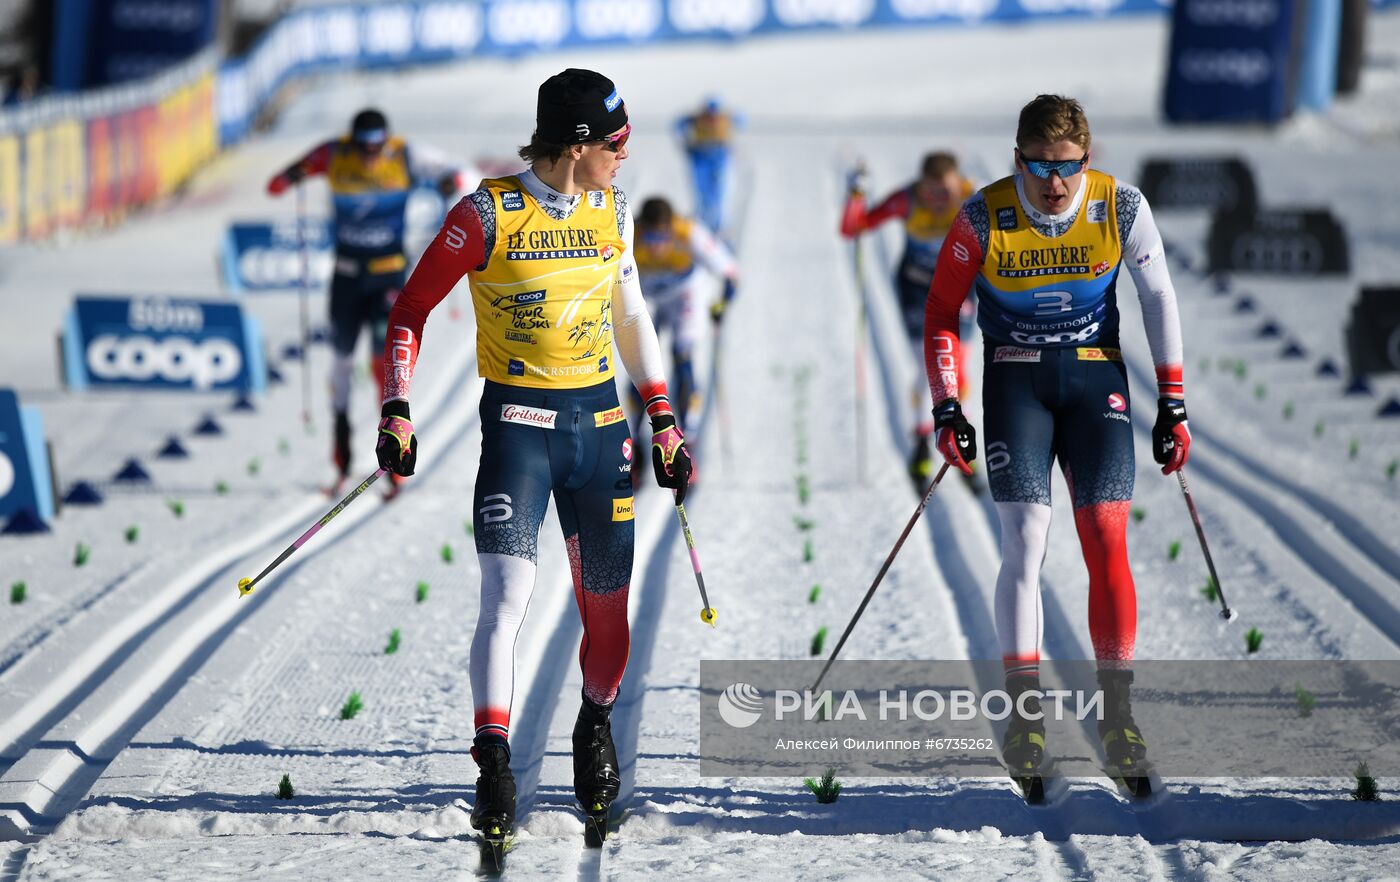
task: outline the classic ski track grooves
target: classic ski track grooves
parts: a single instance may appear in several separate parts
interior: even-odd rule
[[[327,500],[321,495],[306,496],[270,524],[202,557],[200,562],[165,584],[155,597],[109,629],[58,676],[59,688],[47,687],[0,726],[1,755],[15,757],[0,776],[0,839],[31,840],[49,832],[81,802],[103,771],[146,722],[153,718],[233,631],[279,587],[274,580],[247,604],[229,596],[229,602],[211,606],[171,635],[167,628],[238,562],[258,554],[257,561],[278,552],[291,533],[325,508]],[[443,367],[441,380],[424,399],[423,410],[435,416],[425,421],[456,442],[476,416],[471,373],[476,361],[471,347],[462,346]],[[307,549],[287,566],[282,578],[336,543],[378,509],[359,506],[343,513],[329,542]],[[115,691],[101,689],[144,646],[164,646],[157,659]],[[64,727],[65,722],[81,728],[52,747],[42,746],[42,737]],[[80,716],[75,712],[94,697],[103,705]],[[24,769],[24,779],[7,782],[3,779],[16,769]]]
[[[1368,551],[1368,544],[1381,544],[1369,532],[1354,534],[1344,521],[1332,518],[1327,509],[1316,506],[1314,495],[1302,490],[1220,440],[1218,435],[1193,428],[1193,436],[1204,443],[1203,452],[1224,453],[1224,457],[1196,456],[1188,463],[1190,476],[1201,476],[1235,497],[1262,520],[1297,560],[1356,609],[1358,615],[1377,628],[1394,645],[1400,649],[1400,606],[1392,599],[1400,595],[1400,582],[1385,562]],[[1129,369],[1133,379],[1146,388],[1153,387],[1142,368],[1129,360]],[[1150,434],[1150,428],[1144,424],[1135,424],[1137,434]]]

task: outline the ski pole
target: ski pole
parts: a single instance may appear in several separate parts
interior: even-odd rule
[[[716,328],[713,346],[711,383],[719,420],[721,453],[726,472],[732,470],[732,457],[730,445],[730,422],[725,399],[723,395],[722,350],[723,335],[722,325]]]
[[[380,477],[386,473],[386,469],[380,468],[363,481],[333,508],[281,553],[278,557],[253,579],[244,578],[239,580],[238,587],[240,597],[250,594],[260,581],[289,557],[374,483]]]
[[[717,614],[716,610],[710,606],[703,579],[700,562],[683,504],[677,501],[675,506],[686,542],[703,605],[700,615],[701,621],[714,628]]]
[[[852,246],[855,278],[859,297],[856,346],[855,350],[856,398],[855,404],[856,440],[855,448],[858,484],[864,485],[866,476],[866,406],[865,347],[867,336],[867,298],[863,273],[861,237],[857,236]]]
[[[922,513],[925,509],[944,475],[948,470],[950,463],[945,462],[933,479],[916,509],[884,562],[819,675],[809,692],[815,692],[840,652],[856,624],[868,605],[877,589]]]
[[[310,382],[308,365],[309,327],[308,305],[309,271],[309,259],[306,229],[305,184],[297,183],[297,226],[301,268],[299,289],[301,369],[302,387],[302,413],[304,425],[311,427],[310,399]]]
[[[1229,607],[1224,596],[1222,587],[1213,561],[1196,507],[1187,482],[1183,467],[1178,469],[1176,474],[1206,562],[1212,582],[1214,586],[1221,605],[1221,617],[1231,622],[1236,617],[1236,613]]]

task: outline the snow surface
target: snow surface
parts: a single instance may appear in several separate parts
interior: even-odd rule
[[[572,803],[568,741],[576,706],[578,625],[561,544],[546,524],[537,592],[521,640],[513,739],[523,823],[508,875],[649,878],[662,874],[765,878],[1400,878],[1400,809],[1350,800],[1350,780],[1182,780],[1149,806],[1131,806],[1104,780],[1077,778],[1055,808],[1029,810],[1001,779],[851,779],[836,806],[818,806],[792,778],[705,779],[697,776],[698,658],[802,658],[817,627],[838,634],[918,500],[903,471],[913,370],[887,289],[895,230],[868,243],[873,348],[866,347],[866,459],[856,462],[856,286],[847,249],[835,237],[843,166],[859,153],[871,164],[877,190],[905,182],[927,149],[952,147],[984,181],[1006,170],[1017,108],[1035,91],[1068,91],[1087,104],[1101,168],[1133,181],[1144,155],[1247,154],[1269,205],[1330,204],[1348,227],[1356,270],[1349,280],[1236,279],[1228,297],[1178,260],[1193,434],[1192,483],[1238,623],[1223,624],[1197,592],[1206,577],[1175,485],[1151,464],[1140,414],[1137,504],[1147,516],[1130,526],[1143,658],[1243,658],[1245,628],[1264,631],[1263,657],[1360,659],[1400,657],[1400,485],[1382,472],[1400,450],[1400,421],[1375,419],[1377,403],[1400,389],[1394,376],[1358,400],[1312,370],[1324,355],[1345,364],[1341,333],[1357,283],[1400,276],[1400,202],[1393,172],[1400,104],[1400,15],[1376,14],[1362,96],[1280,128],[1164,128],[1156,118],[1168,30],[1161,20],[834,35],[579,54],[321,81],[294,98],[276,131],[217,160],[180,200],[107,233],[6,252],[0,294],[6,308],[0,376],[43,412],[62,480],[107,480],[129,456],[142,456],[156,483],[143,491],[107,486],[104,507],[67,509],[47,537],[0,539],[0,586],[26,579],[31,599],[0,614],[0,879],[445,878],[472,874],[469,648],[478,597],[468,520],[479,438],[472,320],[445,305],[431,317],[413,401],[423,445],[419,474],[389,507],[369,493],[243,601],[234,590],[327,508],[326,348],[312,349],[315,431],[301,427],[299,364],[249,414],[230,412],[228,397],[68,393],[59,386],[51,339],[73,292],[218,294],[212,257],[226,222],[240,217],[293,216],[293,202],[263,196],[265,176],[370,102],[383,106],[398,130],[466,158],[507,158],[530,127],[536,83],[566,65],[596,66],[618,80],[638,126],[620,182],[636,202],[655,192],[691,201],[669,122],[712,92],[734,102],[750,120],[743,142],[742,291],[727,322],[722,366],[729,458],[715,408],[699,453],[703,488],[688,507],[720,627],[704,628],[683,541],[659,493],[639,495],[631,664],[615,716],[628,814],[604,850],[585,853]],[[995,658],[990,599],[997,563],[996,517],[986,499],[951,479],[939,491],[847,646],[844,658]],[[1085,576],[1060,480],[1045,579],[1046,655],[1086,657]],[[275,353],[297,336],[295,297],[249,297]],[[1154,397],[1136,303],[1128,289],[1121,296],[1137,401]],[[1204,217],[1159,211],[1159,224],[1193,267],[1203,265]],[[357,470],[369,471],[374,395],[362,377],[355,391]],[[1301,363],[1278,358],[1283,342],[1253,336],[1267,317],[1310,352]],[[797,437],[807,438],[812,501],[802,506],[795,488]],[[192,448],[187,461],[153,458],[171,433]],[[227,429],[218,439],[189,434],[206,411]],[[1054,56],[1030,78],[1007,59]],[[366,706],[352,722],[337,713],[352,689]],[[285,773],[299,792],[289,803],[271,795]],[[397,655],[382,654],[390,628],[404,635]],[[71,563],[77,541],[93,547],[86,567]],[[1234,312],[1240,293],[1253,294],[1258,313]],[[1244,381],[1221,367],[1221,359],[1247,363]]]

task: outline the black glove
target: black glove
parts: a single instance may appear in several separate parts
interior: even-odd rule
[[[709,310],[712,322],[717,327],[721,324],[729,303],[735,298],[737,291],[737,282],[732,278],[725,278],[723,284],[723,291],[722,298],[713,302]]]
[[[966,475],[973,475],[970,463],[977,458],[976,431],[962,413],[959,402],[955,399],[948,399],[934,409],[936,440],[936,446],[946,461],[956,467]]]
[[[413,475],[416,467],[417,441],[409,414],[408,401],[394,400],[383,404],[376,451],[378,462],[382,468],[404,477]]]
[[[1159,399],[1157,418],[1152,431],[1153,456],[1155,461],[1163,466],[1162,474],[1170,474],[1183,466],[1188,456],[1191,438],[1183,399],[1163,397]]]
[[[652,418],[652,460],[658,485],[675,490],[675,500],[677,504],[682,503],[693,471],[693,464],[682,434],[671,414],[661,414]]]
[[[458,192],[458,182],[456,173],[452,173],[443,176],[437,183],[436,189],[443,198],[449,198]]]

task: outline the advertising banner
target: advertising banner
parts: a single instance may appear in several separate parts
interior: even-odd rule
[[[1179,0],[1173,8],[1169,66],[1165,95],[1165,114],[1171,121],[1279,121],[1294,111],[1296,76],[1299,52],[1301,0]]]
[[[44,440],[41,416],[35,408],[22,407],[14,390],[0,388],[0,522],[25,509],[47,523],[54,517],[54,504],[47,447]]]
[[[293,11],[275,23],[245,57],[225,63],[219,68],[216,99],[220,144],[230,144],[246,136],[259,109],[290,78],[317,71],[354,68],[399,67],[486,55],[511,56],[554,50],[699,38],[726,38],[820,28],[850,29],[873,26],[966,25],[987,22],[1163,13],[1168,5],[1160,0],[485,0],[423,0],[408,2],[315,7]]]
[[[1258,205],[1257,187],[1250,166],[1240,157],[1146,158],[1137,177],[1142,193],[1154,210],[1166,208],[1207,208],[1229,213],[1253,213]]]
[[[34,128],[25,135],[23,163],[21,167],[24,180],[23,189],[23,210],[25,237],[31,239],[42,239],[51,232],[51,209],[49,165],[49,131],[44,128]]]
[[[210,44],[215,35],[218,16],[216,0],[112,0],[89,7],[93,10],[90,20],[90,53],[87,68],[87,85],[96,86],[124,82],[154,75],[196,54]]]
[[[87,175],[83,125],[74,118],[57,123],[50,131],[49,143],[50,159],[49,169],[50,175],[49,193],[52,200],[52,221],[56,226],[71,227],[78,225],[83,220]]]
[[[1350,271],[1349,247],[1344,228],[1329,209],[1271,209],[1250,213],[1216,212],[1206,243],[1211,272],[1240,272],[1296,275],[1344,274]]]
[[[103,219],[117,207],[119,195],[118,188],[119,174],[117,151],[114,137],[112,120],[106,117],[100,117],[87,122],[87,167],[88,171],[86,217],[97,220]]]
[[[235,304],[160,297],[115,298],[78,296],[66,317],[63,341],[65,374],[69,388],[133,388],[187,391],[234,390],[261,392],[266,385],[266,366],[263,358],[261,336],[256,321]]]
[[[296,223],[244,222],[231,224],[225,237],[222,258],[225,284],[230,291],[239,292],[283,291],[298,289],[303,283],[303,244],[306,250],[307,271],[305,285],[319,291],[329,282],[333,268],[333,236],[331,222],[320,219],[308,219],[299,231]]]
[[[18,138],[11,136],[0,137],[0,243],[12,243],[19,240],[23,231],[21,212],[22,197],[21,184],[20,142]]]
[[[1352,376],[1400,372],[1400,286],[1364,286],[1353,305],[1346,331],[1346,338]]]

